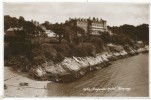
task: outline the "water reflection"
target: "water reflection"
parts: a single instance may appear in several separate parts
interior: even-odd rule
[[[100,71],[91,72],[86,75],[80,79],[70,83],[57,83],[51,82],[47,85],[48,89],[48,96],[138,96],[149,96],[149,92],[148,73],[148,54],[139,54],[139,55],[132,57],[123,59],[113,62],[114,63],[110,66],[106,68],[99,70]],[[107,91],[85,91],[82,89],[88,88],[92,88],[90,89],[97,88],[108,88],[106,87],[125,88],[131,88],[131,90],[129,91],[121,91],[117,90]]]

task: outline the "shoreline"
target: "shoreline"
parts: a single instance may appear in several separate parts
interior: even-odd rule
[[[45,63],[41,66],[36,67],[31,69],[30,71],[30,75],[38,80],[44,81],[45,80],[53,81],[59,83],[66,83],[74,81],[84,76],[84,75],[90,73],[88,72],[99,70],[103,68],[107,67],[112,64],[112,61],[116,61],[116,60],[120,59],[137,55],[140,53],[147,53],[149,50],[145,48],[140,48],[136,50],[132,50],[129,52],[127,52],[124,50],[120,52],[116,52],[112,53],[105,52],[97,54],[95,57],[72,57],[68,58],[66,57],[62,62],[55,64],[52,62],[47,62]]]
[[[5,91],[4,93],[5,97],[15,97],[13,96],[19,97],[23,97],[27,96],[34,97],[41,97],[58,96],[64,96],[66,95],[62,95],[59,91],[61,90],[59,89],[64,89],[66,88],[72,91],[75,90],[70,88],[74,83],[75,87],[77,83],[82,82],[81,84],[86,84],[81,81],[85,81],[84,82],[87,80],[91,82],[92,79],[90,78],[94,77],[96,79],[94,80],[100,79],[100,82],[104,80],[106,80],[107,77],[110,76],[110,74],[106,74],[104,73],[108,70],[109,70],[109,72],[113,71],[115,73],[111,73],[114,75],[115,74],[117,70],[114,70],[121,67],[121,63],[125,62],[126,63],[125,61],[129,61],[126,59],[137,61],[139,61],[140,57],[142,57],[142,55],[148,55],[148,53],[142,54],[140,52],[140,54],[136,56],[128,57],[122,59],[116,60],[118,61],[113,61],[111,67],[110,66],[102,70],[98,70],[93,72],[92,71],[85,74],[77,80],[69,83],[64,83],[58,82],[58,83],[51,81],[41,81],[34,79],[31,78],[27,72],[20,73],[12,69],[14,68],[7,66],[5,68],[5,79],[4,83],[7,88],[7,89],[3,90]],[[23,82],[27,82],[28,84],[28,86],[20,86],[19,84]],[[106,77],[101,79],[102,75],[105,75]],[[134,66],[134,70],[136,68],[137,70],[137,66]],[[92,84],[99,84],[99,82],[97,83],[92,82],[94,83]],[[82,87],[79,87],[77,90],[81,89]],[[84,96],[85,94],[86,96],[85,92],[82,92]],[[88,86],[90,85],[87,85],[83,87],[83,88]],[[100,73],[99,77],[96,76]],[[12,92],[15,90],[17,92]],[[138,59],[133,59],[133,58],[137,58]],[[112,82],[112,78],[110,81]],[[62,84],[64,84],[63,86],[62,88]],[[73,93],[75,92],[71,92],[71,94]],[[9,77],[9,80],[5,80],[8,79]],[[124,74],[123,72],[122,76]],[[127,79],[128,78],[124,79],[127,80]],[[130,65],[132,64],[131,62]],[[141,72],[139,69],[138,70]],[[125,72],[128,73],[130,72]],[[120,78],[115,78],[118,79]],[[99,86],[101,85],[96,85]],[[59,87],[61,88],[56,88]],[[79,93],[78,96],[80,95]],[[78,85],[80,85],[79,83]],[[54,90],[55,88],[55,92]],[[65,89],[64,91],[66,91]],[[115,66],[116,65],[118,66]],[[143,79],[143,76],[142,77]],[[67,84],[69,85],[66,85]]]

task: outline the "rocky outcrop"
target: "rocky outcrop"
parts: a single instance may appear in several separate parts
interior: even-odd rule
[[[123,50],[119,52],[105,52],[97,54],[96,55],[95,57],[90,56],[84,57],[66,57],[62,62],[58,63],[55,64],[54,62],[50,61],[44,63],[40,66],[36,66],[31,69],[30,71],[34,77],[35,77],[40,80],[49,80],[57,82],[69,82],[77,79],[81,77],[87,73],[91,71],[98,70],[108,66],[112,63],[110,62],[113,61],[117,60],[121,58],[125,58],[125,57],[137,55],[139,53],[143,52],[147,52],[149,50],[148,47],[144,47],[146,48],[140,48],[137,50],[130,48],[130,50],[128,51]]]

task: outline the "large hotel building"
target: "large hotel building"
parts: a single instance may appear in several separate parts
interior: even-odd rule
[[[82,18],[77,18],[79,19],[76,18],[72,19],[74,18],[69,18],[69,20],[64,23],[67,23],[71,25],[75,25],[79,27],[80,27],[85,30],[85,33],[87,33],[91,35],[100,35],[101,32],[106,32],[107,30],[107,24],[106,26],[107,22],[104,20],[93,17],[92,19],[90,18],[86,19]]]

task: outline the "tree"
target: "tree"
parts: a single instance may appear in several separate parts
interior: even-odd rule
[[[149,25],[147,24],[143,24],[136,27],[136,34],[139,40],[142,40],[148,43],[149,43]]]
[[[18,25],[19,27],[23,27],[25,22],[24,17],[20,16],[18,20]]]
[[[101,32],[99,31],[102,41],[103,40],[105,44],[110,43],[111,38],[109,33],[107,32]]]
[[[48,30],[52,29],[52,25],[53,26],[50,22],[46,21],[40,25],[44,26],[47,30]]]
[[[78,43],[81,42],[83,43],[83,39],[85,34],[85,30],[80,27],[76,26],[71,26],[71,29],[75,32],[77,37]]]
[[[109,31],[110,30],[115,34],[117,35],[113,36],[113,39],[112,39],[115,43],[115,38],[116,38],[118,43],[122,43],[123,44],[124,42],[132,44],[132,42],[130,41],[134,40],[136,41],[141,40],[147,43],[148,45],[149,41],[149,25],[147,24],[142,24],[135,27],[136,26],[126,24],[124,25],[118,26],[120,27],[114,26],[112,27],[108,26]],[[121,37],[122,39],[118,41],[117,37],[118,38],[120,39]]]
[[[9,15],[5,15],[4,18],[4,31],[5,31],[11,27],[17,27],[18,25],[18,19],[15,17],[10,17]]]
[[[63,34],[66,30],[62,27],[59,25],[57,25],[53,27],[52,30],[54,32],[59,36],[59,42],[61,43],[63,36]]]

